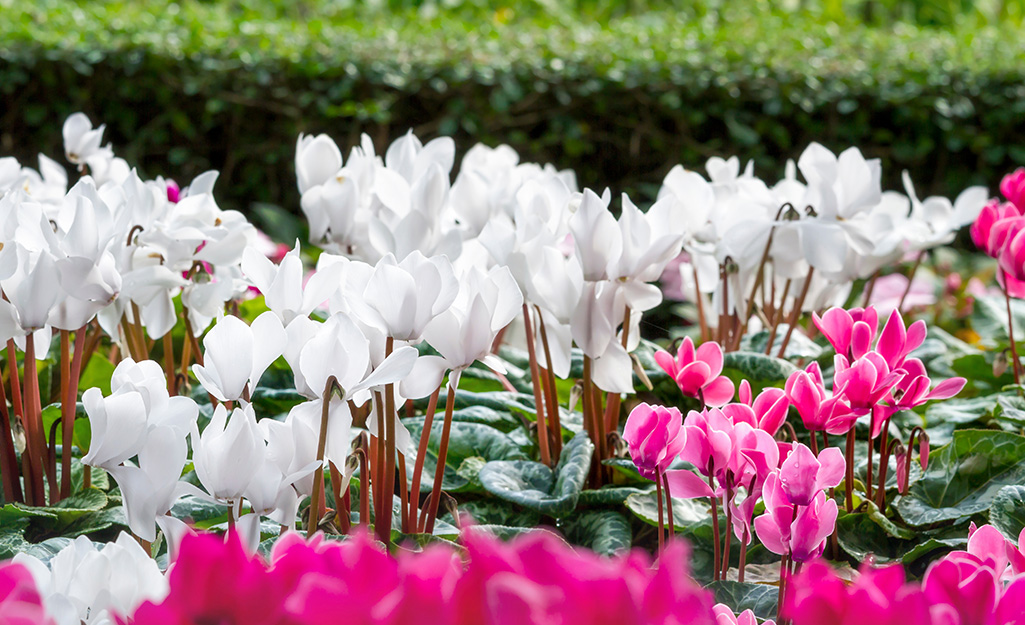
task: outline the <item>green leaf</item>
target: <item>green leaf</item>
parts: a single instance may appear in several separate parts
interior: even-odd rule
[[[990,522],[1009,539],[1016,543],[1022,530],[1025,526],[1025,486],[1019,485],[1008,485],[1000,489],[994,498],[989,512]]]
[[[227,507],[222,504],[206,501],[187,494],[176,502],[170,511],[171,515],[186,522],[198,524],[226,517]]]
[[[505,526],[512,527],[536,527],[540,522],[541,516],[538,512],[495,498],[487,498],[458,503],[458,513],[463,514],[469,514],[476,524]],[[447,522],[454,525],[454,520],[447,511],[442,518]]]
[[[922,478],[911,485],[908,495],[897,499],[896,507],[903,520],[914,527],[951,521],[986,511],[992,505],[997,494],[1003,486],[1021,484],[1025,478],[1025,438],[1014,433],[984,430],[959,430],[954,432],[952,442],[931,454],[929,466]]]
[[[620,513],[608,510],[586,512],[578,515],[573,515],[562,529],[566,537],[571,543],[583,546],[603,555],[611,555],[630,548],[632,541],[632,533],[629,521]]]
[[[778,602],[779,590],[778,586],[766,584],[757,584],[723,580],[713,582],[706,587],[714,593],[716,603],[724,603],[737,613],[750,609],[760,619],[772,619],[776,617]]]
[[[606,486],[599,489],[587,490],[582,491],[577,505],[584,506],[615,506],[624,504],[629,496],[635,494],[643,494],[649,492],[655,488],[653,482],[649,488],[622,487],[620,486]]]
[[[613,467],[613,477],[614,483],[620,484],[653,485],[653,482],[641,476],[634,462],[628,458],[609,458],[602,460],[602,465]]]
[[[12,559],[16,554],[26,551],[31,545],[23,536],[23,527],[11,527],[4,525],[0,532],[0,561]]]
[[[797,370],[796,366],[787,361],[760,353],[737,351],[724,354],[724,373],[730,370],[736,374],[742,379],[747,379],[753,384],[757,383],[763,385],[781,383],[792,373]]]
[[[263,416],[281,415],[287,413],[295,406],[307,400],[293,389],[281,389],[258,387],[252,398],[252,403],[258,415]]]
[[[128,523],[122,506],[88,513],[81,516],[61,531],[62,536],[74,538],[80,535],[85,535],[104,530],[116,525],[127,527]]]
[[[579,433],[565,446],[555,471],[540,463],[529,461],[490,461],[480,470],[480,480],[486,490],[497,497],[523,506],[544,515],[561,518],[574,510],[588,473],[594,448],[586,433]]]
[[[110,490],[110,483],[109,474],[101,468],[97,467],[88,467],[91,473],[92,487],[105,491]],[[72,458],[72,491],[76,492],[82,489],[85,467],[78,458]]]
[[[673,505],[673,524],[677,531],[682,531],[704,523],[711,524],[711,518],[708,504],[695,499],[682,499],[673,497],[672,501]],[[643,494],[633,494],[627,497],[626,504],[627,508],[639,518],[652,526],[658,526],[658,500],[656,491],[651,491]],[[668,528],[668,512],[663,508],[664,522]]]
[[[791,336],[784,355],[785,359],[794,359],[801,358],[815,360],[821,357],[826,350],[809,338],[803,332],[795,331]],[[768,342],[769,330],[762,330],[756,333],[746,335],[741,339],[740,350],[743,351],[764,354]],[[777,331],[770,354],[777,354],[785,336],[786,325],[782,325]]]
[[[459,469],[468,458],[482,458],[488,461],[507,460],[527,460],[528,456],[525,450],[508,434],[483,424],[472,422],[452,422],[442,489],[449,492],[480,492],[480,487],[464,475],[459,475]],[[443,424],[439,418],[432,426],[428,449],[424,462],[420,492],[428,492],[432,489]],[[405,422],[414,441],[419,440],[424,421],[411,419]],[[413,476],[410,472],[408,479],[411,486]]]
[[[90,359],[83,369],[79,381],[79,390],[84,391],[94,387],[99,388],[104,396],[110,395],[111,391],[110,385],[115,367],[107,358],[101,357],[95,357]]]

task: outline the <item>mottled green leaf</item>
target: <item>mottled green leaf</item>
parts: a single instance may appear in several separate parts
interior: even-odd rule
[[[586,547],[604,555],[611,555],[630,548],[632,541],[632,532],[629,521],[620,513],[608,510],[585,512],[571,517],[565,525],[561,528],[569,542]]]
[[[777,610],[779,589],[777,585],[744,583],[726,580],[713,582],[706,587],[713,592],[716,602],[726,604],[737,613],[750,609],[760,619],[775,619]]]
[[[443,483],[443,490],[450,492],[479,492],[481,487],[457,472],[467,458],[482,458],[488,461],[509,460],[527,460],[528,456],[525,449],[508,434],[492,427],[477,422],[452,422]],[[424,459],[423,476],[421,480],[421,492],[429,492],[432,487],[443,425],[440,413],[432,425],[427,454]],[[423,420],[406,420],[406,424],[414,441],[419,441]],[[407,477],[411,486],[413,476],[411,470]]]
[[[740,378],[749,380],[752,384],[757,383],[764,385],[784,382],[789,375],[797,370],[796,366],[787,361],[760,353],[736,351],[726,353],[724,357],[724,374],[731,370],[740,374]]]
[[[1008,485],[1000,489],[993,500],[989,512],[990,522],[1008,538],[1017,543],[1020,534],[1025,525],[1025,486],[1019,485]]]
[[[952,442],[931,455],[928,469],[920,479],[911,485],[908,495],[897,499],[896,507],[904,521],[913,526],[921,526],[944,522],[983,512],[991,507],[997,494],[1002,487],[1022,483],[1025,479],[1025,437],[1006,432],[983,430],[960,430],[954,432]]]

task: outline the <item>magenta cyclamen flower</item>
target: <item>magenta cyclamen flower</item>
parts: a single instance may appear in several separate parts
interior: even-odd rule
[[[790,452],[779,468],[779,482],[790,503],[801,506],[807,506],[811,504],[818,493],[826,489],[836,487],[843,478],[846,466],[844,457],[838,448],[829,447],[821,451],[818,457],[805,445],[798,443],[793,445]]]
[[[976,246],[991,257],[996,258],[999,254],[1007,235],[1007,230],[1013,220],[1021,218],[1022,212],[1013,204],[993,199],[982,209],[970,229],[971,236]]]
[[[740,403],[730,403],[722,407],[723,412],[735,423],[747,423],[774,436],[785,420],[789,407],[789,402],[783,389],[772,387],[764,389],[757,398],[753,398],[750,385],[747,380],[742,380],[739,389],[739,395]]]
[[[1019,211],[1025,212],[1025,168],[1020,167],[1013,172],[1004,176],[1000,185],[1000,190],[1006,199],[1017,207]]]
[[[665,472],[683,448],[685,441],[682,415],[678,409],[642,403],[632,410],[624,426],[623,439],[627,442],[631,457],[642,476],[654,481],[660,479],[661,474]]]
[[[830,396],[826,391],[820,368],[817,363],[813,363],[804,371],[797,371],[790,375],[785,384],[785,392],[790,402],[797,410],[806,428],[812,431],[825,431],[830,434],[843,434],[850,430],[859,415],[853,411],[842,395]]]
[[[840,307],[829,308],[820,318],[814,311],[812,317],[813,322],[834,348],[836,353],[857,358],[867,352],[875,338],[878,326],[878,317],[875,309],[870,306],[864,309],[858,308],[847,310]]]
[[[724,355],[721,346],[715,342],[706,342],[695,350],[693,343],[688,336],[680,344],[675,361],[668,352],[660,350],[655,353],[655,360],[663,370],[675,380],[684,396],[702,399],[707,406],[722,406],[733,398],[735,388],[733,382],[727,377],[720,375],[723,369]]]
[[[910,409],[924,404],[929,401],[939,399],[948,399],[958,394],[966,383],[966,379],[961,377],[954,377],[943,381],[934,388],[930,389],[931,381],[922,362],[915,358],[909,358],[902,364],[906,374],[893,390],[894,408],[901,410]]]
[[[877,352],[870,352],[849,363],[846,357],[838,354],[834,358],[834,393],[844,397],[854,411],[862,415],[868,413],[884,398],[888,396],[891,391],[906,374],[902,369],[891,370],[884,357]]]
[[[716,619],[716,625],[758,625],[758,621],[752,610],[745,610],[739,614],[735,615],[729,606],[719,603],[712,608]],[[762,625],[775,625],[775,621],[771,620],[762,621]]]
[[[47,614],[42,604],[42,600],[30,571],[22,565],[8,562],[0,565],[0,623],[7,625],[52,625],[53,621]]]
[[[927,601],[918,584],[907,584],[903,567],[897,564],[875,570],[868,564],[862,566],[859,576],[849,585],[839,578],[833,569],[826,562],[816,561],[805,565],[788,586],[788,591],[783,613],[795,625],[822,625],[828,623],[842,625],[932,625]]]
[[[770,551],[779,555],[789,555],[794,562],[804,562],[821,556],[829,536],[834,531],[838,513],[837,503],[821,491],[815,495],[810,505],[798,506],[791,502],[783,488],[777,472],[768,476],[763,491],[763,496],[766,512],[754,520],[755,531],[763,545]]]

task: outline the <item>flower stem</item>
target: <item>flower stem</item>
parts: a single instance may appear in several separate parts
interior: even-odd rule
[[[382,507],[377,516],[377,522],[382,528],[382,532],[386,529],[388,533],[382,541],[385,545],[389,543],[391,532],[395,484],[396,462],[396,422],[398,418],[394,390],[394,384],[386,384],[385,389],[385,426],[383,470],[383,479],[381,483],[382,499]],[[390,336],[386,338],[385,357],[390,356],[394,348],[394,339]]]
[[[388,478],[385,474],[386,463],[385,458],[386,453],[384,400],[380,392],[374,392],[374,409],[377,417],[376,438],[373,442],[375,453],[371,456],[372,462],[374,509],[374,517],[375,533],[378,539],[387,544],[390,537],[390,524],[386,528],[381,521],[385,506],[390,510],[385,499],[386,482]]]
[[[741,543],[738,567],[738,583],[744,583],[746,564],[747,548],[749,540],[747,530],[745,527],[744,534],[744,538]]]
[[[670,487],[667,476],[663,473],[662,476],[662,481],[665,492],[667,511],[668,529],[669,535],[671,538],[675,536],[675,526],[673,512],[673,507]]]
[[[800,318],[802,311],[804,302],[807,296],[814,273],[814,267],[811,267],[806,276],[801,292],[796,301],[788,321],[788,328],[778,353],[777,358],[783,358],[787,347],[797,322]]]
[[[455,400],[456,390],[454,386],[450,384],[447,390],[446,407],[442,435],[438,455],[434,482],[429,503],[429,508],[425,510],[427,514],[423,528],[425,533],[432,535],[440,501],[448,446]]]
[[[664,548],[664,523],[663,500],[663,480],[661,474],[656,476],[656,491],[657,499],[658,521],[658,553],[661,554]]]
[[[8,355],[8,363],[13,407],[16,419],[21,421],[25,432],[26,444],[25,450],[22,454],[22,466],[25,483],[25,498],[27,503],[34,506],[46,504],[42,501],[43,493],[43,487],[41,469],[37,465],[36,439],[37,433],[30,419],[26,418],[26,407],[19,376],[16,346],[12,338],[7,341]]]
[[[409,493],[410,503],[410,516],[414,530],[419,529],[418,518],[421,480],[425,458],[427,453],[428,445],[441,387],[440,385],[430,397],[421,435]]]
[[[369,527],[370,521],[369,508],[370,504],[369,481],[369,463],[367,455],[366,447],[361,447],[357,450],[360,466],[360,522],[365,528]]]
[[[168,391],[171,396],[176,395],[176,379],[173,342],[170,330],[164,335],[163,340],[164,361],[166,380]]]
[[[605,429],[606,433],[616,432],[618,428],[620,414],[621,396],[619,393],[610,393],[608,402],[605,412]],[[625,351],[628,345],[631,310],[629,304],[625,308],[623,322],[623,329],[621,337],[621,344]]]
[[[765,354],[770,355],[777,333],[779,324],[782,320],[783,310],[792,283],[792,279],[787,279],[783,290],[779,308],[772,311],[772,322],[766,346]]]
[[[12,424],[7,406],[6,393],[2,378],[0,376],[0,428],[3,438],[0,442],[0,478],[2,478],[4,498],[6,502],[24,502],[19,476],[20,472],[17,463],[17,457],[13,439]]]
[[[846,454],[845,492],[846,498],[846,507],[848,513],[852,512],[854,507],[853,502],[854,461],[855,443],[855,429],[853,425],[847,435]]]
[[[399,476],[400,496],[401,523],[402,533],[410,533],[409,507],[410,509],[407,475],[407,467],[405,455],[400,452],[397,459],[398,463]]]
[[[311,497],[310,512],[307,533],[315,532],[319,525],[321,510],[324,505],[324,480],[323,461],[325,456],[329,411],[334,389],[338,386],[335,376],[330,376],[327,381],[322,398],[322,412],[316,460],[318,464],[314,474],[313,489]]]
[[[718,503],[717,499],[714,495],[709,497],[711,508],[713,527],[714,553],[713,556],[714,581],[718,581],[720,578],[719,564],[721,560],[720,532],[718,518]],[[710,460],[708,470],[708,483],[713,493],[715,489],[713,475],[713,460]]]
[[[925,256],[925,251],[923,250],[918,255],[907,277],[908,281],[897,306],[897,312],[899,313],[903,312],[904,303],[911,290],[914,277]]]
[[[62,399],[62,457],[60,498],[64,499],[71,495],[71,453],[75,422],[77,411],[76,403],[78,386],[82,369],[86,335],[88,326],[84,325],[76,331],[74,346],[74,354],[68,371],[69,376],[65,393]],[[62,331],[62,383],[64,378],[63,363],[65,354],[64,345],[69,339],[67,331]],[[90,468],[85,468],[85,473],[90,473]]]
[[[1005,297],[1006,308],[1008,320],[1008,333],[1013,365],[1014,380],[1016,385],[1020,385],[1022,375],[1021,370],[1021,366],[1018,355],[1013,329],[1013,317],[1011,309],[1011,302],[1008,289],[1005,286],[1003,289]],[[1006,285],[1007,274],[1004,273]]]
[[[43,468],[47,469],[47,483],[52,493],[56,493],[58,488],[55,471],[47,465],[47,454],[45,446],[45,435],[42,429],[40,395],[34,341],[34,334],[30,332],[25,338],[25,357],[24,361],[25,375],[24,385],[26,406],[25,422],[31,423],[35,434],[36,459],[40,482],[37,491],[39,505],[43,505],[45,497],[42,485],[42,476]]]
[[[545,388],[548,394],[546,403],[548,408],[549,428],[551,435],[552,448],[551,450],[553,458],[561,457],[562,438],[561,418],[559,408],[558,392],[556,386],[556,380],[553,368],[551,354],[543,316],[538,307],[538,321],[543,351],[545,356],[547,367],[541,370],[546,377]]]
[[[698,314],[700,330],[700,335],[702,342],[707,341],[710,335],[706,316],[704,308],[704,300],[703,295],[700,289],[697,266],[692,256],[692,263],[691,263],[693,274],[695,289],[695,300]]]
[[[535,343],[535,335],[533,331],[528,304],[524,301],[522,308],[531,375],[532,385],[535,402],[535,408],[540,456],[541,462],[547,466],[552,466],[552,460],[549,448],[549,437],[541,385],[539,375]]]
[[[729,567],[731,545],[732,529],[732,509],[729,502],[732,497],[732,490],[727,479],[726,492],[724,502],[724,506],[726,514],[725,542],[722,559],[722,569],[720,579],[726,580]]]

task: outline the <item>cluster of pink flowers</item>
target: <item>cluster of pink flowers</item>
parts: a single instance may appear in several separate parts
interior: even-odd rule
[[[819,561],[806,565],[794,579],[782,614],[796,625],[818,625],[822,623],[849,625],[868,623],[875,625],[1024,625],[1025,619],[1025,530],[1019,537],[1017,545],[1008,540],[994,527],[987,525],[977,529],[973,524],[970,530],[967,550],[953,552],[930,565],[921,583],[907,582],[901,564],[876,569],[866,562],[858,578],[850,586],[840,579],[829,565]]]
[[[661,555],[657,565],[640,549],[611,559],[571,547],[549,532],[534,532],[506,543],[480,532],[466,532],[463,537],[465,556],[449,545],[431,545],[421,552],[401,551],[394,557],[363,533],[344,541],[328,541],[317,535],[309,541],[291,532],[277,542],[268,561],[247,554],[237,540],[205,535],[187,537],[169,574],[170,593],[161,603],[145,603],[120,625],[190,625],[194,623],[245,623],[249,625],[319,625],[339,622],[381,625],[431,622],[440,625],[589,624],[679,624],[712,625],[715,621],[711,595],[688,577],[688,549],[681,543],[672,543]]]
[[[970,229],[971,235],[975,244],[988,255],[998,260],[1000,270],[997,276],[999,283],[1006,289],[1010,296],[1020,298],[1025,297],[1025,218],[1025,168],[1020,168],[1002,179],[1000,190],[1006,201],[994,198],[983,208]]]

